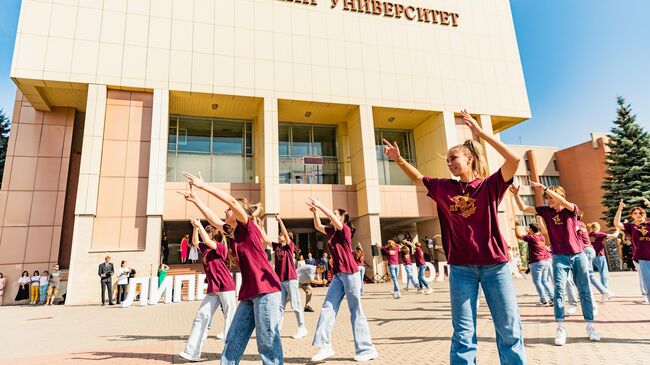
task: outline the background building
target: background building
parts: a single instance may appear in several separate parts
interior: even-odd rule
[[[508,0],[458,1],[421,0],[394,9],[382,5],[380,17],[368,9],[345,8],[342,1],[333,9],[327,1],[309,4],[264,0],[133,0],[48,2],[23,0],[11,75],[18,88],[7,163],[0,199],[0,269],[11,281],[4,298],[12,298],[20,270],[46,269],[57,261],[68,270],[68,304],[98,302],[97,266],[108,253],[118,265],[123,258],[142,275],[154,274],[160,259],[161,232],[167,231],[171,245],[179,242],[181,234],[191,232],[187,219],[199,213],[175,192],[187,188],[179,173],[191,170],[234,195],[265,203],[268,233],[277,234],[274,214],[281,213],[303,250],[313,250],[317,238],[304,202],[310,195],[330,206],[348,208],[358,229],[354,240],[364,246],[370,273],[382,269],[381,258],[370,257],[370,245],[402,231],[429,236],[439,231],[435,208],[422,189],[407,182],[397,167],[381,155],[381,137],[397,141],[406,157],[428,176],[450,176],[445,163],[446,149],[472,136],[455,113],[466,107],[488,133],[496,133],[531,117]],[[494,149],[486,148],[490,171],[497,170],[501,162]],[[226,207],[203,194],[210,207],[221,213]]]

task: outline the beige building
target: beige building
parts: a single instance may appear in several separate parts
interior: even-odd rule
[[[428,176],[449,176],[444,157],[448,148],[471,136],[456,114],[466,107],[488,132],[497,134],[531,116],[508,0],[469,1],[407,0],[397,3],[379,1],[183,0],[23,0],[11,73],[18,88],[7,161],[0,199],[0,269],[10,281],[4,300],[11,303],[20,271],[44,270],[56,262],[68,269],[67,304],[98,303],[99,297],[97,266],[108,253],[117,265],[123,259],[141,275],[153,274],[160,260],[161,232],[167,232],[175,256],[181,234],[189,232],[188,218],[199,213],[175,192],[186,187],[180,172],[192,171],[235,195],[263,202],[268,213],[265,219],[271,235],[277,231],[273,214],[280,213],[297,236],[300,249],[315,252],[316,237],[304,200],[313,195],[329,206],[348,208],[358,229],[354,241],[362,244],[369,256],[371,242],[380,242],[400,231],[429,236],[439,231],[434,204],[380,153],[381,137],[397,141],[406,157]],[[501,161],[493,149],[486,149],[491,171],[498,169]],[[381,258],[368,256],[369,271],[382,270]],[[219,213],[226,208],[213,198],[202,196]]]

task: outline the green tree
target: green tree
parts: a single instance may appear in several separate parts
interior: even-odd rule
[[[10,126],[10,120],[5,114],[3,109],[0,109],[0,184],[1,186],[3,176],[7,152],[7,147],[9,138]]]
[[[643,205],[642,197],[650,197],[650,136],[636,121],[636,115],[632,114],[631,105],[627,104],[623,96],[618,96],[617,101],[618,106],[617,118],[614,122],[615,126],[611,130],[610,139],[608,143],[610,150],[606,155],[607,175],[602,186],[604,191],[602,203],[605,209],[603,218],[611,225],[620,200],[623,199],[628,206]]]

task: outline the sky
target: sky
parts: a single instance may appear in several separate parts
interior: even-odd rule
[[[650,130],[650,28],[646,23],[650,8],[650,0],[544,0],[510,0],[532,115],[531,119],[501,133],[502,141],[511,144],[566,147],[589,141],[591,132],[607,133],[616,117],[616,95],[623,95],[638,116],[637,120],[646,130]],[[16,87],[9,77],[20,4],[20,0],[0,0],[0,107],[11,118]]]

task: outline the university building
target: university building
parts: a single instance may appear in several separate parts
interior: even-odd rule
[[[405,158],[429,176],[450,177],[445,160],[447,149],[472,137],[457,113],[466,107],[489,134],[500,132],[531,117],[509,2],[505,0],[403,0],[399,3],[381,1],[185,0],[23,0],[10,75],[18,88],[0,202],[0,271],[10,278],[4,302],[12,302],[20,272],[49,269],[57,261],[67,272],[67,305],[99,302],[97,266],[109,254],[117,266],[122,259],[141,276],[154,275],[160,261],[162,233],[167,233],[174,260],[181,236],[192,231],[187,219],[200,213],[176,191],[186,189],[182,171],[201,172],[204,179],[236,196],[262,202],[266,210],[265,222],[271,237],[278,233],[274,214],[283,216],[303,253],[314,252],[318,239],[305,200],[312,195],[331,207],[348,209],[358,230],[353,240],[364,246],[370,276],[383,270],[382,258],[371,256],[370,243],[386,241],[398,232],[409,232],[416,238],[440,233],[435,204],[382,154],[381,138],[397,141]],[[503,162],[491,147],[485,152],[492,173]],[[203,193],[202,199],[219,214],[225,210],[224,205]],[[503,216],[503,232],[514,239]]]

